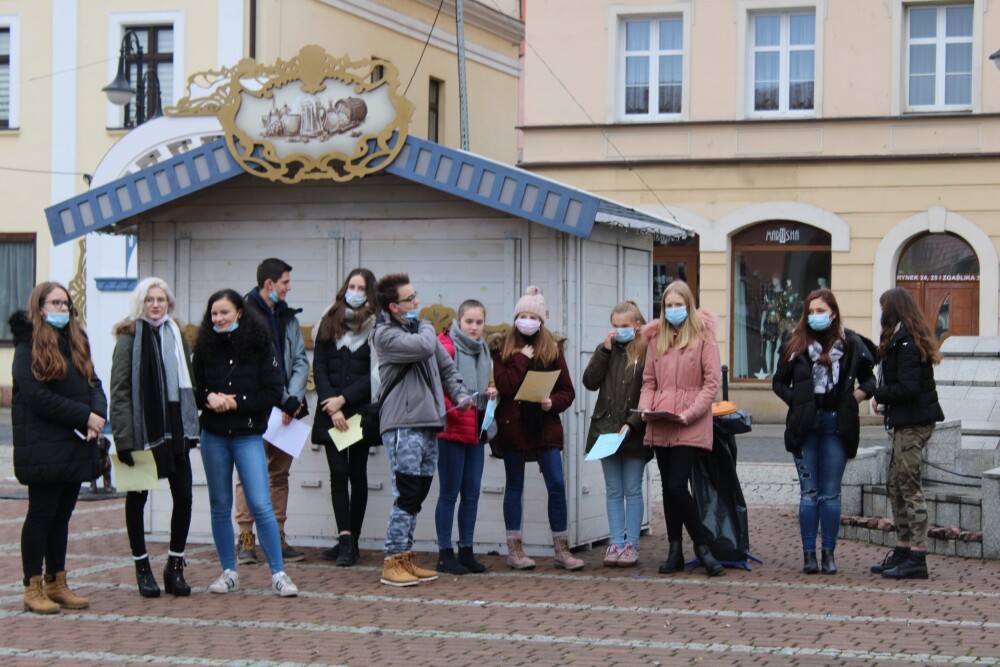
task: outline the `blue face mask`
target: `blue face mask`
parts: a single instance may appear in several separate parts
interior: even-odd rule
[[[279,301],[279,297],[276,291],[272,290],[268,293],[268,296],[272,303],[277,304]]]
[[[365,292],[347,291],[345,294],[345,302],[353,309],[358,309],[366,303],[367,297]]]
[[[820,332],[830,328],[832,321],[829,313],[819,313],[817,314],[809,314],[807,320],[809,326],[812,330]]]
[[[635,336],[635,330],[630,327],[626,328],[615,328],[616,334],[615,341],[621,343],[627,343],[633,340]]]
[[[234,332],[238,329],[239,325],[239,321],[234,321],[227,331],[230,333]],[[221,331],[213,324],[213,330],[217,333],[224,333]]]
[[[68,325],[70,317],[69,313],[57,312],[49,312],[45,314],[47,323],[58,329],[63,329]]]
[[[404,316],[406,320],[411,321],[415,321],[419,319],[419,311],[416,309],[406,311]]]
[[[664,316],[668,323],[674,326],[678,326],[684,322],[687,318],[688,314],[686,306],[678,306],[680,307],[669,308],[665,310]]]

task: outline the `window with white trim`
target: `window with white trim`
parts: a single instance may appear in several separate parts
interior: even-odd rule
[[[13,337],[7,321],[11,314],[20,309],[26,309],[28,298],[35,282],[35,256],[36,236],[32,233],[0,233],[0,342],[7,343],[12,342]]]
[[[907,7],[906,89],[907,110],[915,111],[971,108],[972,101],[973,5],[920,5]]]
[[[629,119],[647,117],[680,116],[682,109],[684,58],[684,41],[683,18],[677,17],[639,18],[623,20],[622,53],[621,57],[622,81],[620,108],[623,117]]]
[[[815,11],[802,12],[764,13],[750,15],[749,60],[751,88],[748,104],[751,115],[810,114],[815,110],[815,76],[816,46]]]

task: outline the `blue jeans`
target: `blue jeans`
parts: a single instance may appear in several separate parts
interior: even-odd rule
[[[601,459],[606,487],[606,498],[611,540],[612,544],[620,547],[627,543],[637,547],[644,509],[642,484],[646,462],[645,458],[625,457],[618,454]]]
[[[435,512],[435,520],[439,545],[440,549],[452,548],[452,530],[455,514],[455,506],[460,493],[461,497],[458,507],[458,517],[459,547],[472,547],[484,461],[484,445],[459,443],[439,438],[438,447],[439,494]]]
[[[235,537],[233,526],[233,471],[234,465],[239,474],[247,503],[257,526],[260,543],[268,562],[272,574],[284,571],[279,530],[271,505],[267,464],[262,437],[258,435],[224,436],[202,430],[200,449],[209,492],[212,532],[218,556],[224,569],[236,570]]]
[[[822,531],[822,550],[835,550],[841,515],[841,484],[847,461],[846,453],[840,437],[836,435],[837,413],[830,411],[818,411],[817,426],[805,437],[800,455],[794,457],[800,483],[799,525],[804,552],[816,552],[817,528]]]
[[[544,448],[534,450],[548,493],[548,517],[552,532],[560,533],[567,530],[567,504],[561,454],[560,450],[555,448]],[[521,531],[523,509],[522,505],[525,476],[525,461],[524,454],[517,450],[504,450],[504,464],[506,475],[506,480],[503,504],[503,512],[506,531]]]

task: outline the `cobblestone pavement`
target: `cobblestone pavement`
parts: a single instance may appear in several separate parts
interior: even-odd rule
[[[586,568],[573,574],[554,569],[552,558],[539,558],[536,571],[513,573],[498,554],[481,556],[490,568],[485,575],[450,576],[403,590],[378,584],[382,554],[368,551],[354,568],[338,568],[319,558],[318,549],[307,549],[308,560],[287,566],[302,595],[294,600],[272,596],[266,566],[241,567],[241,592],[211,596],[204,589],[218,573],[213,548],[201,544],[188,548],[188,579],[196,588],[191,598],[142,599],[136,592],[123,521],[123,501],[81,502],[72,521],[69,563],[71,585],[92,600],[90,609],[43,618],[21,612],[19,536],[26,501],[4,500],[0,510],[0,663],[6,666],[139,664],[162,665],[588,665],[773,664],[790,665],[958,663],[1000,665],[999,563],[940,557],[930,560],[931,580],[892,582],[868,574],[868,566],[882,558],[884,550],[856,542],[842,542],[837,552],[840,575],[803,575],[794,506],[751,506],[751,550],[765,561],[751,571],[727,570],[726,576],[710,580],[697,570],[661,577],[655,569],[665,553],[661,510],[653,517],[654,535],[641,538],[639,567],[632,569],[601,568],[602,548],[581,551]],[[785,499],[795,471],[787,464],[740,466],[749,498]],[[150,544],[158,577],[165,559],[166,545]]]

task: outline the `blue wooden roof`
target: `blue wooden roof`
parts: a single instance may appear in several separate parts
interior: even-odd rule
[[[693,232],[678,225],[526,171],[476,155],[410,136],[397,157],[386,169],[388,173],[467,200],[583,238],[589,238],[595,222],[616,224],[664,238],[692,236]],[[56,245],[102,229],[244,173],[227,149],[225,140],[221,138],[47,208],[45,212],[51,235]]]

